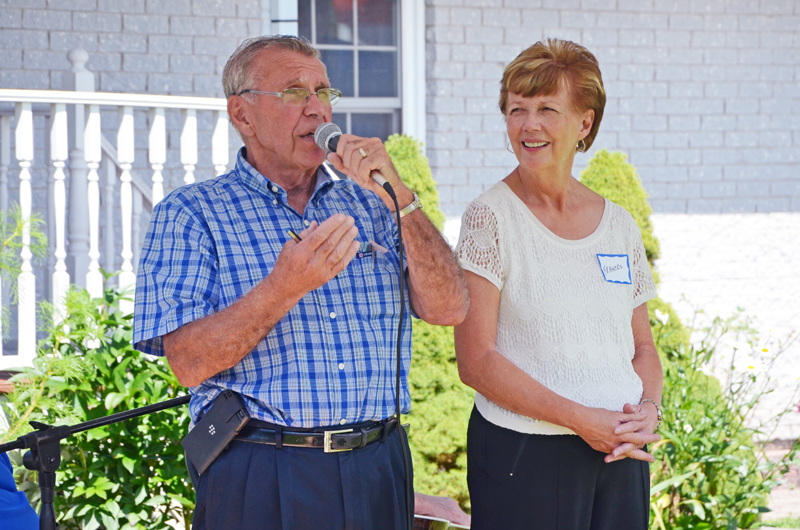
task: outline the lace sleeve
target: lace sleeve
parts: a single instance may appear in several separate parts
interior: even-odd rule
[[[470,271],[492,282],[498,289],[502,290],[504,279],[500,248],[500,240],[497,220],[494,213],[489,206],[481,203],[473,202],[468,207],[462,218],[462,222],[457,252],[459,262],[463,269]]]
[[[649,301],[657,295],[654,280],[649,265],[641,236],[641,232],[631,217],[630,222],[630,238],[632,250],[631,263],[631,269],[632,283],[634,288],[633,293],[633,308],[637,307],[643,303]]]

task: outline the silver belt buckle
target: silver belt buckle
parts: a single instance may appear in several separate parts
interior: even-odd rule
[[[332,445],[332,435],[337,434],[353,432],[353,429],[345,429],[347,430],[324,431],[324,443],[323,447],[324,453],[333,453],[338,452],[351,451],[353,448],[338,449],[334,449]]]

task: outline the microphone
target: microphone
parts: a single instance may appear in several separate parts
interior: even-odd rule
[[[322,149],[333,152],[337,150],[338,145],[342,132],[339,126],[329,122],[320,124],[316,129],[314,135],[315,143]],[[393,189],[385,177],[379,171],[375,170],[370,175],[373,180],[386,190],[390,197],[394,198],[395,196]]]

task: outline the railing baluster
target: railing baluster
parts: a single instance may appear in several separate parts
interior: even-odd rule
[[[32,200],[31,193],[31,174],[29,170],[33,160],[34,153],[33,120],[31,103],[27,102],[16,103],[15,153],[20,169],[19,183],[20,210],[24,223],[22,235],[22,246],[20,254],[22,261],[17,287],[18,293],[18,352],[20,364],[31,365],[32,361],[36,354],[35,276],[32,271],[30,243],[30,224]]]
[[[99,105],[87,105],[88,112],[84,132],[84,154],[88,169],[87,184],[88,215],[89,221],[89,264],[86,279],[87,290],[92,297],[103,297],[103,277],[100,271],[99,260],[100,256],[99,247],[99,214],[100,204],[98,167],[101,160],[101,126]]]
[[[45,271],[50,271],[54,272],[57,261],[56,256],[56,223],[55,200],[55,181],[54,177],[57,168],[51,156],[53,145],[51,139],[54,116],[53,105],[51,102],[51,111],[44,118],[46,135],[44,149],[45,155],[45,159],[49,161],[48,170],[48,175],[52,177],[47,179],[46,198],[45,226],[47,239],[47,250],[46,261],[44,265]],[[47,293],[46,298],[54,303],[57,301],[53,298],[54,290],[53,277],[51,273],[43,278],[43,286],[39,288]],[[54,315],[57,319],[59,315]]]
[[[164,108],[157,108],[150,108],[149,115],[149,161],[153,171],[152,180],[152,195],[153,205],[157,204],[163,197],[163,177],[161,171],[166,161],[166,138],[165,117]]]
[[[0,116],[0,211],[8,213],[9,203],[8,180],[8,174],[10,163],[10,149],[11,139],[10,128],[11,116]]]
[[[134,271],[138,270],[139,255],[141,247],[140,236],[140,224],[143,207],[143,196],[139,189],[135,187],[133,188],[132,207],[132,237],[131,235],[133,252],[132,263],[134,266]]]
[[[64,168],[68,155],[68,138],[67,111],[65,103],[51,104],[50,135],[50,157],[54,166],[53,181],[53,212],[55,243],[55,260],[54,271],[52,275],[52,301],[55,312],[54,320],[59,323],[66,315],[66,295],[69,288],[70,279],[66,264],[65,228],[66,216],[66,197]]]
[[[68,109],[68,121],[70,141],[69,166],[70,181],[69,186],[67,264],[73,282],[81,287],[87,287],[86,280],[89,269],[89,236],[87,194],[88,185],[87,178],[87,169],[84,152],[85,103],[71,105]],[[82,92],[94,92],[95,75],[84,67],[90,56],[84,49],[74,49],[68,53],[68,58],[72,65],[72,69],[64,74],[63,84],[66,89]]]
[[[212,137],[212,162],[218,176],[226,172],[229,160],[228,117],[226,111],[214,111],[214,119],[215,125]]]
[[[132,190],[130,169],[134,160],[134,123],[133,109],[129,105],[119,108],[117,143],[117,155],[122,173],[120,177],[121,184],[120,193],[121,204],[122,244],[122,264],[119,279],[119,287],[121,291],[129,290],[131,295],[136,280],[132,265],[131,235],[132,199]],[[133,302],[121,301],[120,309],[127,314],[133,311]]]
[[[8,171],[10,163],[10,116],[0,116],[0,209],[6,216],[8,213],[9,202],[8,197]],[[7,287],[2,282],[0,277],[0,312],[6,307],[8,299]],[[0,356],[2,356],[3,350],[3,335],[2,320],[0,317]]]
[[[105,193],[104,196],[105,220],[104,231],[105,270],[110,272],[115,270],[114,262],[115,256],[114,215],[114,198],[115,186],[117,178],[116,165],[109,157],[105,157],[106,175],[106,180],[104,188]]]
[[[0,116],[0,209],[4,212],[8,212],[9,203],[8,194],[8,173],[10,162],[10,116]]]
[[[195,182],[194,172],[197,161],[197,121],[195,109],[182,109],[182,128],[180,140],[181,159],[181,163],[185,169],[184,184],[190,184]]]

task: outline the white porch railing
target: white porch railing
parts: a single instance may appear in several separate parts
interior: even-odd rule
[[[180,160],[184,174],[183,183],[192,183],[198,159],[197,112],[212,112],[211,159],[217,175],[224,173],[229,162],[228,121],[225,99],[93,92],[94,74],[84,68],[89,55],[83,50],[73,50],[68,56],[74,67],[65,75],[65,84],[75,91],[22,90],[0,89],[0,208],[9,212],[9,178],[17,165],[19,178],[19,204],[23,218],[30,218],[32,211],[31,167],[34,160],[34,115],[45,115],[48,130],[45,147],[49,156],[47,224],[51,249],[47,267],[51,276],[49,296],[59,314],[63,314],[65,295],[71,282],[84,287],[94,296],[102,295],[103,280],[100,270],[101,247],[105,247],[104,269],[113,270],[115,247],[113,227],[106,226],[104,240],[101,246],[99,220],[102,204],[108,225],[118,207],[121,219],[121,266],[118,281],[121,289],[134,288],[140,216],[145,202],[151,207],[165,196],[162,173],[167,162],[167,135],[165,109],[181,109]],[[17,355],[4,355],[0,344],[0,369],[30,364],[36,349],[36,284],[30,247],[30,233],[26,230],[22,237],[21,272],[18,278]],[[148,182],[132,170],[135,151],[134,107],[148,109]],[[116,145],[106,140],[101,127],[101,109],[117,108]],[[105,162],[104,194],[101,198],[99,168]],[[114,198],[117,178],[120,184],[118,202]],[[7,287],[2,300],[2,307],[8,307]],[[12,130],[15,162],[11,160]],[[69,174],[69,203],[67,199],[67,170]],[[123,310],[132,311],[131,303]]]

